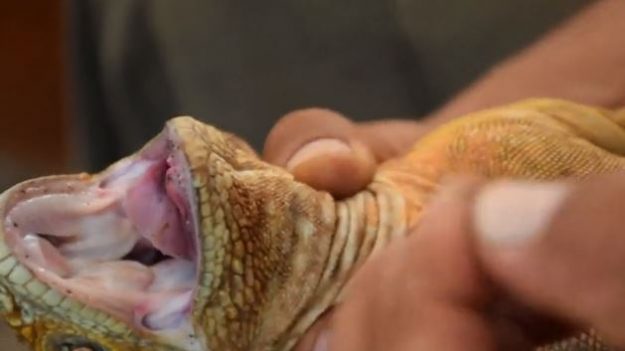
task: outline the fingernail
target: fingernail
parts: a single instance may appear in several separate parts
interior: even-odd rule
[[[329,333],[327,330],[323,330],[318,336],[313,348],[313,351],[328,351],[329,349]]]
[[[487,244],[514,246],[529,242],[544,233],[552,218],[570,191],[570,185],[566,183],[536,183],[517,181],[498,181],[484,186],[477,195],[474,207],[474,223],[476,232],[481,241]]]
[[[353,153],[352,148],[345,142],[339,139],[331,138],[325,138],[319,139],[310,142],[301,147],[286,163],[286,169],[290,171],[294,170],[298,166],[311,159],[321,156],[343,155],[347,156]]]

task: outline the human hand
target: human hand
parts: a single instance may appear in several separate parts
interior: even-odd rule
[[[619,272],[625,271],[625,237],[618,232],[624,225],[619,212],[625,197],[625,174],[598,178],[578,185],[554,183],[546,184],[476,182],[450,187],[428,209],[417,232],[396,242],[364,265],[349,282],[344,303],[315,324],[298,347],[297,351],[309,351],[318,343],[318,350],[391,350],[415,349],[450,350],[526,350],[592,326],[613,343],[624,347],[625,305],[620,301],[625,294],[625,280]],[[300,179],[319,179],[335,189],[357,191],[354,181],[364,187],[378,162],[403,152],[424,131],[415,121],[400,129],[414,131],[395,138],[391,130],[370,133],[371,139],[364,139],[357,130],[361,127],[323,110],[309,110],[287,118],[273,138],[286,138],[266,148],[284,162],[307,140],[322,139],[312,146],[315,157],[301,159],[313,165],[305,167]],[[394,142],[381,157],[375,151],[384,140]],[[333,150],[328,137],[341,139],[345,144]],[[344,171],[339,177],[331,177],[337,168]],[[328,147],[333,155],[330,159],[323,157]],[[285,144],[288,150],[279,150]]]
[[[406,238],[392,242],[389,248],[363,265],[348,284],[343,304],[315,326],[298,346],[297,351],[322,350],[486,350],[527,350],[592,327],[610,343],[619,347],[625,346],[625,237],[625,218],[621,212],[625,204],[625,174],[596,177],[582,183],[535,183],[504,181],[489,183],[473,181],[447,186],[426,211],[418,229]]]
[[[266,141],[263,155],[265,160],[288,169],[299,180],[321,190],[325,190],[337,197],[346,197],[354,194],[368,185],[375,171],[377,164],[405,152],[420,137],[431,129],[430,124],[408,120],[391,119],[374,122],[355,123],[333,111],[321,109],[307,109],[293,112],[282,118],[271,131]]]

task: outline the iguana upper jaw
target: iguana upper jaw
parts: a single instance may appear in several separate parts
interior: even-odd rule
[[[96,176],[66,176],[43,178],[27,182],[13,189],[5,210],[4,226],[6,243],[20,262],[29,268],[40,281],[89,306],[109,313],[138,329],[159,332],[191,327],[190,315],[198,274],[198,243],[195,195],[191,188],[189,171],[184,154],[178,150],[174,136],[164,132],[136,155],[120,161]]]

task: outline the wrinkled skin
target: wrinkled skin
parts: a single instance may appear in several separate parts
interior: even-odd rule
[[[169,121],[164,131],[136,154],[95,175],[57,176],[26,181],[6,191],[0,199],[3,224],[0,234],[0,311],[25,342],[37,350],[266,350],[291,349],[309,327],[330,307],[340,301],[342,288],[358,265],[394,238],[405,234],[419,222],[420,213],[444,177],[458,173],[471,173],[490,178],[515,177],[534,179],[578,178],[625,169],[625,134],[616,115],[610,112],[554,100],[536,100],[477,113],[439,128],[421,141],[407,155],[382,164],[367,190],[340,202],[295,180],[288,172],[262,162],[247,145],[236,137],[184,116]],[[582,350],[594,341],[568,345],[563,349]]]

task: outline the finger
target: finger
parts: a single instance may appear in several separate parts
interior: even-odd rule
[[[519,304],[515,296],[510,297],[501,292],[497,283],[485,272],[470,229],[474,195],[481,187],[481,181],[469,180],[444,190],[428,207],[417,230],[404,239],[398,239],[386,250],[366,263],[349,284],[344,304],[334,314],[330,331],[322,334],[330,336],[330,350],[398,350],[413,349],[436,350],[526,350],[571,333],[570,326],[540,313],[524,304]],[[328,345],[321,338],[320,345]]]
[[[376,166],[374,157],[366,145],[357,137],[355,125],[350,121],[336,112],[320,109],[307,109],[293,112],[282,118],[271,131],[266,141],[264,151],[264,158],[269,162],[285,167],[292,172],[297,180],[304,182],[320,190],[326,190],[338,197],[349,196],[364,188],[372,179]]]
[[[497,339],[489,330],[489,321],[481,312],[481,308],[488,300],[491,293],[484,282],[471,248],[472,243],[465,231],[469,213],[468,205],[451,200],[443,196],[430,206],[417,231],[405,238],[396,239],[389,247],[364,265],[349,284],[343,305],[336,309],[332,320],[329,345],[331,350],[480,350],[485,351],[497,349]],[[441,220],[442,213],[445,220]]]
[[[576,186],[558,183],[540,184],[512,182],[499,182],[486,186],[477,196],[474,209],[474,222],[479,248],[478,252],[486,272],[510,293],[529,306],[587,327],[592,326],[605,338],[617,345],[625,346],[625,217],[622,212],[625,208],[625,175],[620,174],[598,177]]]
[[[357,129],[357,135],[372,151],[377,161],[382,162],[391,158],[396,157],[408,151],[418,139],[431,130],[430,126],[423,122],[418,122],[407,119],[389,119],[381,121],[359,123]]]

